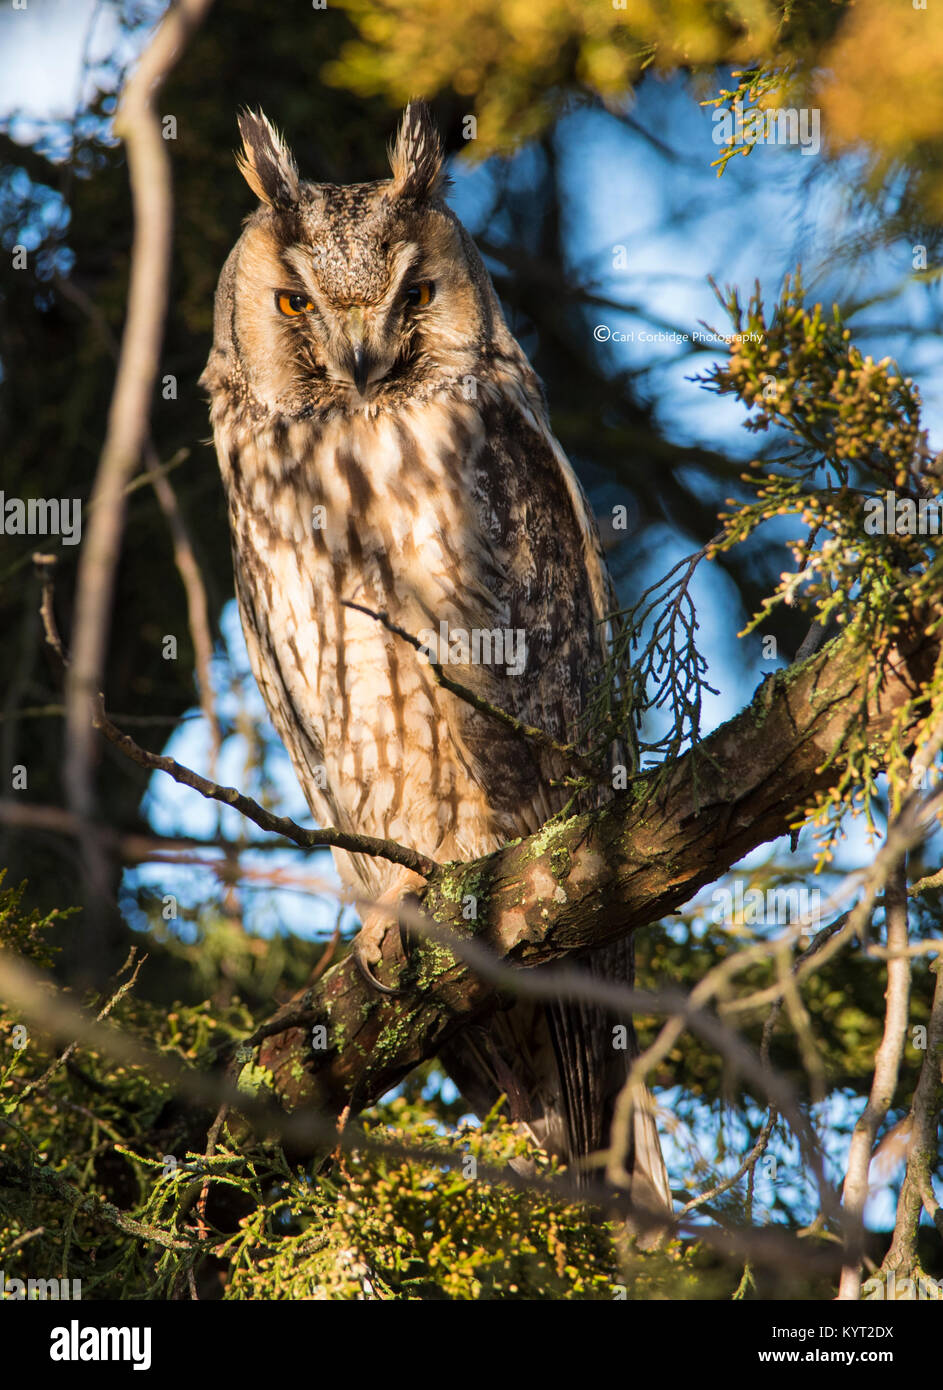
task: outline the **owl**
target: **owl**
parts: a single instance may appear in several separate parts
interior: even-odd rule
[[[606,654],[606,620],[615,605],[594,521],[576,476],[551,431],[542,387],[505,321],[487,270],[467,231],[447,205],[442,145],[427,107],[411,103],[390,151],[391,178],[342,186],[302,182],[289,149],[263,114],[242,114],[239,168],[259,202],[223,267],[216,296],[214,342],[202,381],[209,392],[215,444],[229,507],[237,598],[254,676],[318,823],[398,841],[440,861],[471,860],[537,830],[566,804],[565,763],[438,685],[428,662],[373,616],[380,612],[421,641],[455,681],[560,741],[573,737]],[[512,1117],[549,1151],[572,1163],[607,1146],[613,1104],[634,1051],[614,1048],[612,1020],[594,1006],[520,1000],[457,1036],[440,1059],[473,1109],[484,1114],[504,1092]],[[358,899],[391,904],[421,881],[381,859],[334,851],[338,872]],[[628,1165],[637,1198],[671,1209],[667,1180],[651,1117],[637,1115]],[[607,979],[633,980],[631,944],[589,952],[583,967]],[[369,969],[369,942],[358,946]]]

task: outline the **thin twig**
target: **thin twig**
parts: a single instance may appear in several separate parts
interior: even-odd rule
[[[930,890],[943,887],[943,867],[934,873],[926,876],[920,879],[908,888],[908,896],[913,897],[920,895]]]
[[[329,828],[315,831],[305,829],[289,818],[274,815],[249,797],[230,787],[224,787],[165,756],[143,749],[126,733],[117,728],[105,711],[103,697],[99,692],[93,707],[93,725],[131,760],[148,769],[164,771],[179,783],[197,791],[206,798],[232,806],[263,829],[279,835],[305,849],[327,846],[387,859],[410,869],[427,880],[438,866],[434,860],[398,843]],[[70,659],[59,636],[52,601],[53,566],[43,568],[43,601],[41,611],[46,639],[68,670]],[[100,833],[93,821],[87,819],[85,825]],[[81,818],[72,816],[72,823],[82,825]]]
[[[133,970],[129,979],[119,986],[102,1007],[96,1016],[96,1022],[101,1023],[113,1010],[127,992],[134,988],[140,970],[147,959],[145,955],[135,964],[136,948],[132,947],[129,958],[119,975],[126,969],[133,965]],[[61,1055],[53,1061],[40,1078],[27,1084],[21,1092],[20,1100],[24,1100],[34,1092],[43,1091],[58,1070],[69,1062],[78,1046],[77,1040],[72,1040]]]
[[[206,858],[205,853],[213,849],[229,853],[234,849],[255,854],[297,848],[292,842],[283,838],[269,838],[246,842],[238,842],[217,836],[204,839],[184,836],[162,836],[152,833],[146,835],[122,832],[102,823],[95,829],[104,837],[108,848],[128,863],[148,862],[195,863],[209,867],[219,867],[219,861]],[[79,836],[81,829],[78,819],[60,807],[33,803],[18,802],[10,798],[0,798],[0,824],[45,831],[74,838]],[[205,855],[197,860],[191,857],[194,853]],[[251,877],[253,870],[240,869]],[[316,881],[306,878],[299,883],[310,883]]]
[[[63,668],[68,668],[69,660],[59,634],[54,611],[54,579],[58,558],[52,554],[37,552],[31,557],[41,583],[41,598],[40,613],[46,641],[56,654]]]
[[[199,792],[204,797],[231,806],[265,830],[281,835],[302,848],[334,847],[352,853],[380,857],[410,869],[428,880],[439,866],[430,858],[395,842],[331,828],[316,830],[305,829],[289,818],[275,815],[235,788],[222,786],[165,756],[143,749],[110,721],[99,695],[93,725],[131,760],[146,768],[165,772],[177,782]]]
[[[772,1107],[752,1149],[733,1175],[717,1183],[712,1187],[683,1205],[678,1215],[683,1216],[697,1209],[733,1188],[747,1172],[752,1173],[766,1149],[779,1113]]]
[[[175,1251],[188,1251],[198,1248],[193,1241],[179,1239],[158,1227],[150,1226],[125,1215],[112,1203],[107,1202],[98,1194],[86,1194],[64,1179],[47,1164],[33,1164],[27,1172],[20,1171],[7,1159],[0,1155],[0,1176],[6,1186],[27,1188],[35,1197],[35,1190],[45,1191],[65,1202],[78,1212],[91,1218],[100,1220],[130,1235]],[[11,1123],[0,1115],[0,1124]]]
[[[218,1139],[229,1110],[229,1104],[224,1102],[220,1107],[207,1136],[207,1142],[204,1157],[210,1158],[214,1156]],[[210,1181],[208,1176],[202,1187],[198,1203],[198,1228],[201,1238],[208,1239],[210,1234],[206,1218],[206,1210],[210,1186]]]
[[[441,687],[482,713],[502,724],[523,738],[571,762],[583,775],[598,779],[600,774],[598,768],[578,751],[575,745],[558,741],[541,729],[525,723],[506,711],[492,704],[468,688],[447,676],[441,664],[433,660],[424,645],[413,635],[393,621],[385,611],[376,611],[350,600],[341,600],[345,606],[369,616],[425,657],[436,681]]]

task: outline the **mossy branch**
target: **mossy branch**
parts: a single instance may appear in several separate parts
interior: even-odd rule
[[[433,922],[479,942],[508,965],[537,966],[610,942],[671,913],[752,849],[801,823],[812,795],[828,786],[828,760],[866,697],[869,741],[878,761],[903,708],[910,707],[939,656],[939,641],[927,635],[925,619],[893,651],[880,690],[866,695],[869,654],[853,634],[843,634],[798,667],[767,678],[748,707],[702,742],[712,768],[709,787],[694,788],[687,756],[679,760],[656,797],[645,797],[644,777],[605,807],[545,826],[540,832],[472,863],[441,866],[420,898],[422,911]],[[395,999],[381,998],[368,987],[350,957],[328,971],[305,997],[284,1011],[285,1026],[262,1041],[258,1057],[286,1106],[312,1105],[335,1115],[348,1105],[355,1110],[373,1102],[423,1060],[435,1056],[454,1033],[498,1007],[500,985],[482,977],[438,942],[418,944],[405,957],[398,927],[393,921],[379,942],[383,978],[398,980],[404,991]],[[311,1025],[324,1025],[324,1046],[311,1050]]]

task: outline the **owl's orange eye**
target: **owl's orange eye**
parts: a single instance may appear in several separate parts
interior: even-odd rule
[[[435,287],[433,281],[425,280],[413,284],[406,292],[406,301],[412,307],[426,307],[431,301],[434,295]]]
[[[287,316],[297,316],[313,309],[313,303],[303,294],[280,292],[277,296],[277,304],[281,313]]]

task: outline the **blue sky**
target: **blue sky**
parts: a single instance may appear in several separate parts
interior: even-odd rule
[[[35,129],[34,119],[69,118],[95,90],[96,69],[114,54],[132,51],[134,45],[125,40],[112,8],[95,0],[30,0],[26,9],[13,9],[9,3],[0,8],[0,112],[5,119],[11,111],[20,114],[13,132],[16,138],[29,138]]]

